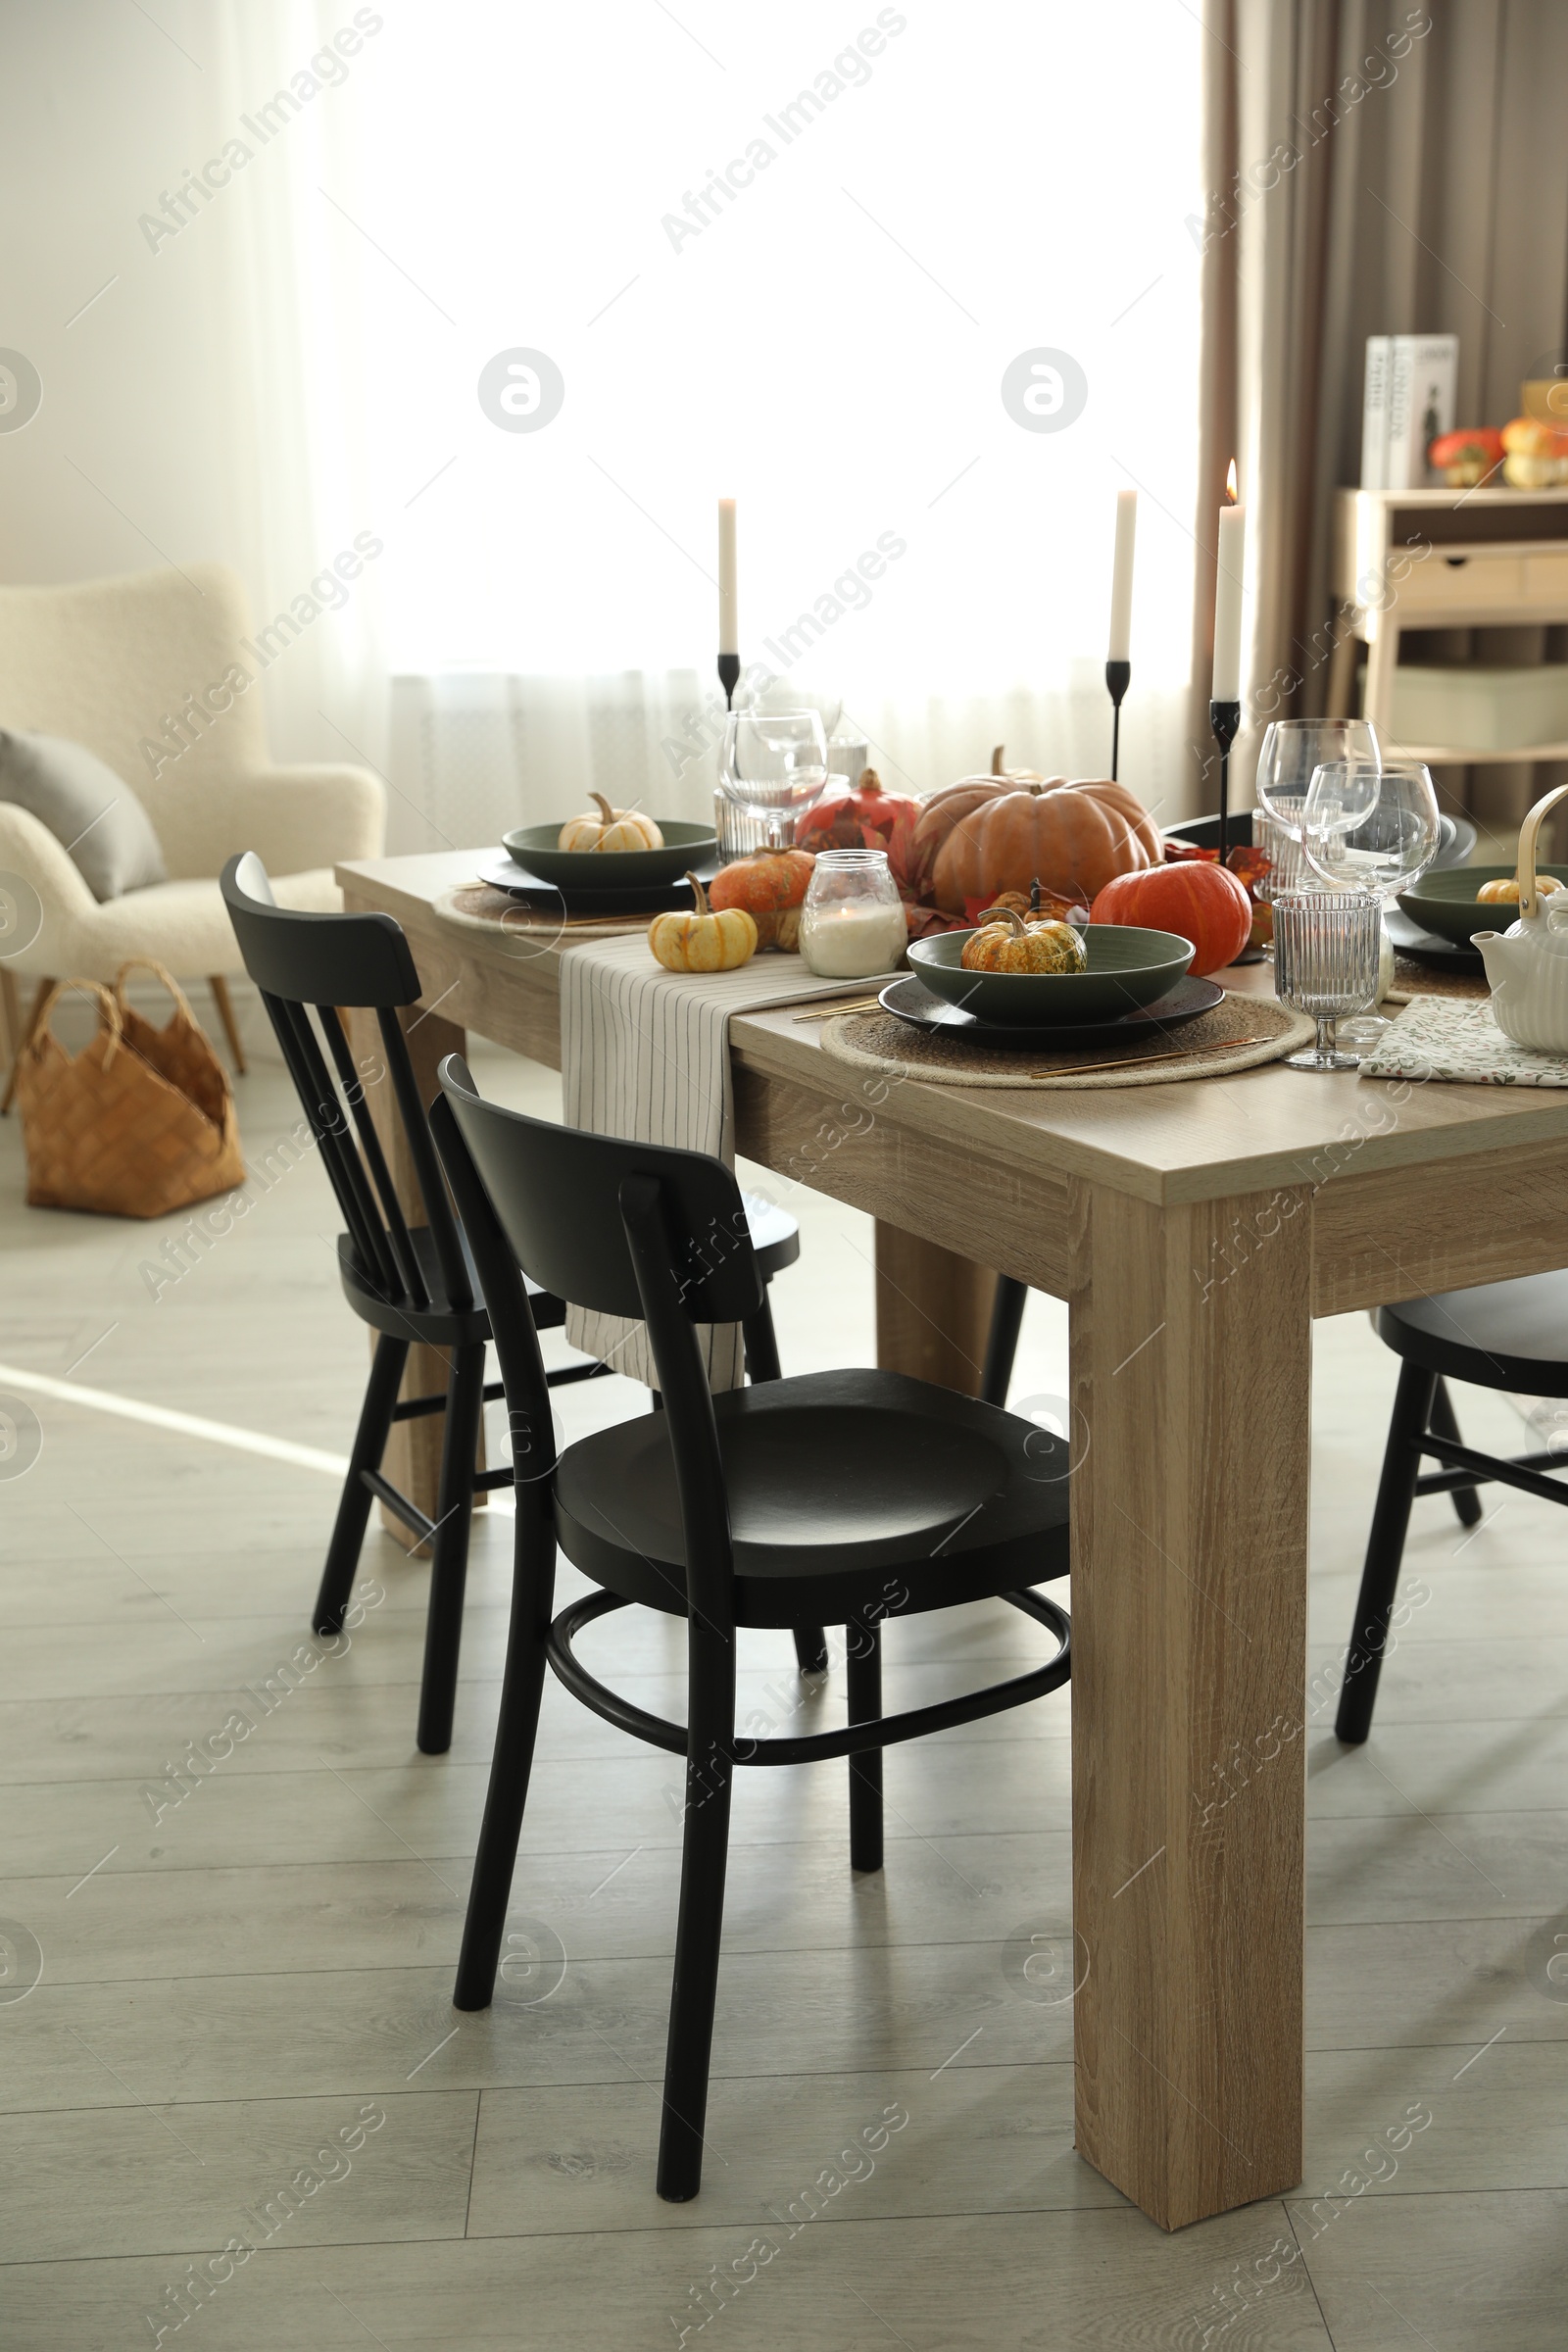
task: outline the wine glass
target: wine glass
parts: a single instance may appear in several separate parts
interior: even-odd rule
[[[1385,901],[1414,880],[1430,865],[1442,842],[1442,819],[1429,767],[1419,761],[1349,757],[1325,760],[1314,771],[1301,810],[1300,835],[1304,859],[1313,874],[1336,889],[1366,889]]]
[[[731,714],[726,723],[719,762],[719,783],[726,796],[738,806],[765,816],[770,849],[789,847],[795,815],[814,806],[824,791],[828,776],[826,733],[820,713],[815,709]]]
[[[1442,844],[1442,818],[1429,769],[1419,761],[1387,759],[1371,760],[1351,759],[1325,761],[1315,772],[1302,808],[1300,852],[1304,865],[1302,884],[1364,894],[1378,902],[1380,926],[1384,903],[1427,869]],[[1341,1047],[1360,1054],[1372,1051],[1389,1029],[1388,1019],[1370,1010],[1345,1022],[1338,1035]]]
[[[1271,854],[1280,853],[1276,888],[1311,881],[1299,873],[1299,852],[1293,853],[1284,845],[1300,843],[1300,816],[1313,774],[1320,765],[1334,760],[1379,760],[1380,749],[1373,725],[1363,719],[1285,719],[1271,722],[1264,733],[1256,773],[1256,800],[1269,821],[1265,843]]]

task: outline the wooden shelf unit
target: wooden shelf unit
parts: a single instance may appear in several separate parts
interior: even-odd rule
[[[1394,685],[1401,635],[1407,629],[1545,625],[1568,621],[1568,490],[1437,489],[1399,491],[1340,490],[1336,495],[1333,589],[1349,628],[1336,643],[1329,684],[1329,710],[1342,716],[1353,711],[1356,640],[1367,645],[1365,710],[1389,750],[1435,764],[1491,765],[1568,760],[1568,743],[1558,742],[1499,751],[1469,746],[1397,743],[1392,725]]]

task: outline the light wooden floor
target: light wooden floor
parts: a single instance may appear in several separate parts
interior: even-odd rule
[[[506,1981],[491,2013],[458,2019],[449,1990],[498,1694],[511,1521],[489,1512],[476,1543],[457,1740],[445,1760],[412,1745],[425,1573],[382,1534],[366,1550],[366,1614],[345,1655],[320,1657],[307,1619],[336,1490],[322,1471],[34,1395],[43,1451],[22,1477],[0,1460],[0,1900],[13,1975],[0,1983],[0,2341],[23,2352],[96,2352],[163,2340],[226,2352],[375,2342],[394,2352],[722,2343],[765,2347],[1318,2347],[1347,2352],[1558,2352],[1568,2331],[1568,1990],[1545,1977],[1554,1933],[1568,1937],[1568,1525],[1515,1496],[1467,1542],[1446,1503],[1421,1504],[1408,1561],[1414,1603],[1366,1751],[1339,1752],[1327,1704],[1310,1716],[1308,2168],[1303,2190],[1167,2239],[1072,2154],[1070,2009],[1047,1968],[1068,1896],[1067,1697],[888,1756],[888,1863],[879,1879],[851,1879],[844,1767],[741,1777],[703,2198],[664,2207],[651,2186],[677,1867],[676,1770],[549,1690]],[[0,1361],[332,1454],[346,1449],[366,1362],[364,1336],[336,1294],[327,1188],[307,1162],[155,1303],[141,1271],[172,1230],[25,1212],[15,1121],[0,1131]],[[1335,1661],[1348,1626],[1395,1369],[1360,1317],[1317,1327],[1313,1665]],[[774,1293],[786,1370],[869,1358],[869,1227],[808,1194],[805,1258]],[[890,1630],[890,1704],[1036,1653],[1029,1627],[1000,1606]],[[644,1703],[680,1712],[680,1646],[672,1626],[619,1621],[589,1638]],[[802,1725],[838,1719],[843,1684],[803,1701],[785,1642],[748,1642],[743,1705]],[[1014,1399],[1066,1386],[1062,1310],[1033,1301]],[[239,1092],[253,1160],[297,1118],[276,1063],[260,1062]],[[171,1774],[192,1741],[233,1741],[235,1713],[255,1726],[182,1801]],[[632,1393],[612,1382],[563,1397],[567,1434],[628,1409]],[[1466,1433],[1520,1449],[1513,1407],[1459,1393]],[[486,1057],[486,1083],[548,1102],[553,1082]]]

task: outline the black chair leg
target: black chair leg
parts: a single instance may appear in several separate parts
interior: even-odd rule
[[[491,2003],[528,1788],[546,1666],[546,1645],[553,1604],[555,1543],[547,1512],[529,1511],[526,1497],[519,1495],[514,1556],[514,1594],[497,1738],[470,1889],[454,1997],[455,2007],[464,2011],[487,2008]]]
[[[449,1385],[436,1522],[431,1540],[432,1565],[420,1704],[416,1740],[422,1753],[443,1753],[451,1746],[474,1480],[483,1402],[484,1348],[482,1344],[454,1349]]]
[[[689,2201],[700,2190],[714,2005],[721,1936],[733,1763],[734,1637],[693,1621],[689,1625],[689,1678],[688,1749],[681,1891],[657,2179],[657,2193],[667,2201]]]
[[[876,1749],[849,1757],[851,1864],[856,1871],[879,1871],[883,1866],[883,1751]],[[848,1711],[850,1723],[879,1720],[882,1714],[880,1634],[879,1626],[850,1626],[847,1658]]]
[[[828,1670],[829,1659],[825,1632],[822,1627],[799,1627],[792,1631],[799,1670],[804,1674],[822,1674]]]
[[[979,1395],[983,1401],[1005,1408],[1027,1297],[1027,1285],[1012,1278],[998,1276]]]
[[[1430,1431],[1456,1444],[1463,1442],[1445,1378],[1438,1376],[1429,1420]],[[1450,1490],[1452,1502],[1461,1524],[1467,1527],[1479,1525],[1483,1515],[1483,1505],[1475,1487],[1461,1487]]]
[[[314,1631],[320,1637],[334,1637],[340,1632],[358,1565],[373,1498],[361,1474],[379,1471],[409,1350],[409,1344],[382,1333],[377,1342],[313,1618]]]
[[[1369,1735],[1390,1618],[1394,1605],[1420,1460],[1420,1440],[1428,1426],[1437,1376],[1406,1360],[1401,1366],[1335,1727],[1338,1739],[1348,1745],[1362,1743]]]

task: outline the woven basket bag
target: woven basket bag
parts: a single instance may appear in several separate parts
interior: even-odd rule
[[[112,990],[80,979],[55,985],[17,1065],[17,1090],[26,1149],[28,1204],[140,1218],[161,1216],[243,1184],[245,1177],[230,1084],[177,983],[162,964],[136,957],[121,967]],[[68,990],[95,998],[100,1018],[93,1040],[75,1056],[68,1055],[49,1026],[54,1004]],[[156,1027],[125,1002],[125,975],[138,965],[153,972],[169,990],[175,1007],[166,1026]]]

